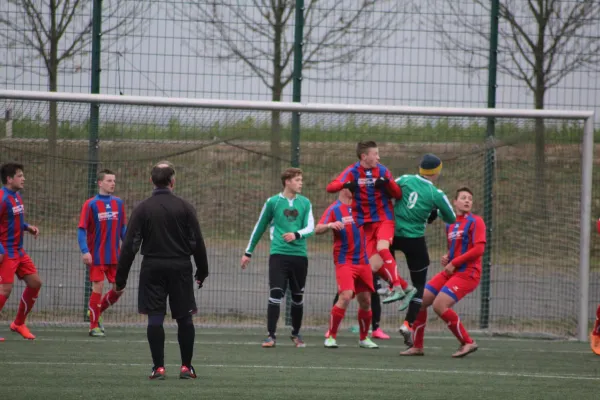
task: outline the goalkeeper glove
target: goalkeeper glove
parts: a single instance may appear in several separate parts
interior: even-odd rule
[[[384,177],[380,177],[376,179],[374,185],[377,188],[381,188],[386,187],[389,181],[390,180]]]
[[[357,188],[357,182],[353,180],[352,180],[344,183],[343,186],[344,189],[347,189],[354,193],[354,192]]]
[[[434,222],[437,219],[438,215],[438,210],[434,208],[431,212],[427,220],[427,223],[430,224]]]

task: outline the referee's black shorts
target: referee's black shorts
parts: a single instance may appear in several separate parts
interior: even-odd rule
[[[190,259],[176,259],[150,258],[144,257],[141,268],[139,281],[138,304],[139,313],[150,315],[165,315],[167,311],[167,297],[173,320],[197,313],[197,308],[194,295],[194,284],[193,267]]]

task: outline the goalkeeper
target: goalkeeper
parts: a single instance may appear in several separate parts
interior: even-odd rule
[[[433,182],[439,177],[442,167],[442,162],[438,157],[432,154],[426,154],[421,161],[418,175],[404,175],[396,180],[402,191],[402,198],[396,201],[394,206],[395,222],[395,231],[392,249],[401,251],[405,255],[413,286],[418,290],[409,304],[405,320],[399,330],[402,335],[407,346],[412,347],[412,325],[416,318],[421,306],[424,289],[426,283],[428,267],[430,263],[425,237],[425,228],[428,223],[432,223],[440,213],[441,218],[445,223],[450,224],[456,222],[456,216],[450,203],[444,192],[436,188]],[[390,303],[389,299],[384,299],[383,304]]]

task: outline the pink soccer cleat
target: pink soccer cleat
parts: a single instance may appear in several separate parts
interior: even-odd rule
[[[381,328],[377,328],[377,329],[373,331],[371,337],[375,339],[388,340],[390,339],[390,336],[385,333]]]

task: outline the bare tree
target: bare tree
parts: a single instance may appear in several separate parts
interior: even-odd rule
[[[569,74],[587,67],[597,69],[600,58],[600,0],[501,0],[499,6],[498,71],[524,83],[532,91],[535,109],[543,109],[545,105],[545,95],[549,89],[556,86]],[[491,14],[491,2],[487,0],[474,0],[470,3],[445,0],[446,9],[440,10],[439,1],[430,0],[430,7],[435,4],[437,12],[433,22],[446,55],[455,65],[471,73],[476,69],[487,69],[490,36],[489,21]],[[535,123],[535,166],[540,192],[545,186],[545,137],[544,120],[538,119]]]
[[[174,4],[173,11],[177,19],[192,23],[190,31],[199,41],[197,46],[191,46],[198,56],[212,58],[220,62],[239,63],[251,74],[257,77],[270,91],[272,101],[281,101],[284,89],[293,79],[294,28],[295,0],[217,0],[205,1],[201,0]],[[342,71],[339,66],[348,66],[347,73],[352,75],[369,66],[369,59],[374,47],[382,47],[389,38],[397,32],[397,28],[405,18],[401,11],[409,8],[412,2],[405,0],[305,0],[305,19],[302,68],[304,77],[313,70],[319,70],[331,79],[342,78]],[[280,157],[281,128],[280,113],[275,111],[271,114],[271,154],[275,157]]]
[[[15,56],[11,66],[22,71],[48,77],[48,89],[52,92],[57,91],[59,74],[77,73],[81,71],[81,65],[66,69],[63,64],[79,56],[85,56],[91,51],[92,31],[92,0],[4,0],[7,10],[0,13],[0,44]],[[102,17],[104,21],[102,35],[107,36],[125,37],[142,30],[146,22],[145,15],[150,6],[149,2],[126,2],[115,0],[104,0]],[[49,130],[48,134],[49,154],[55,155],[58,126],[58,112],[56,102],[50,102],[49,111]],[[102,43],[108,48],[116,43]]]

